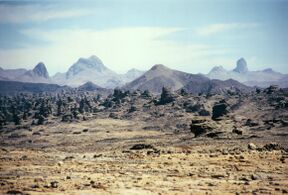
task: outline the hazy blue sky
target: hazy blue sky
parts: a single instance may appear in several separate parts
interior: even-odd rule
[[[160,63],[172,68],[193,73],[201,72],[206,73],[215,65],[222,65],[228,69],[232,69],[237,59],[243,56],[247,61],[250,70],[257,70],[271,67],[277,71],[288,74],[288,0],[168,0],[138,0],[133,0],[57,1],[25,1],[0,1],[0,66],[4,68],[17,68],[21,67],[32,68],[41,60],[45,63],[51,75],[57,72],[64,72],[80,57],[98,56],[108,67],[120,73],[124,72],[131,68],[137,68],[143,70],[149,69],[152,65]]]

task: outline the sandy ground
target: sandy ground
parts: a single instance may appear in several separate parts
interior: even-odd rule
[[[1,135],[0,164],[0,194],[113,194],[279,194],[288,193],[288,177],[287,154],[282,150],[265,151],[249,150],[246,145],[251,142],[260,147],[269,142],[277,140],[277,136],[264,139],[254,137],[226,139],[194,138],[190,132],[176,133],[172,131],[145,130],[146,123],[139,121],[131,121],[108,119],[95,119],[78,123],[53,123],[43,126],[36,126],[31,129],[18,130],[17,136]],[[140,150],[131,150],[132,146],[140,143],[151,144],[152,148]]]

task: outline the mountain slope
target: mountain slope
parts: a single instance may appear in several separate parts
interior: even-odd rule
[[[66,86],[60,86],[55,84],[37,83],[29,83],[14,81],[0,81],[0,94],[3,95],[13,95],[25,92],[30,93],[50,92],[60,92],[63,90],[69,90],[72,89]]]
[[[251,90],[252,90],[252,88],[244,85],[237,81],[232,79],[229,79],[224,81],[213,79],[212,80],[204,81],[206,82],[191,81],[184,86],[183,89],[184,89],[188,92],[194,94],[200,94],[198,93],[207,94],[217,94],[221,93],[226,92],[229,90],[232,91],[236,91],[247,92]]]
[[[192,74],[170,69],[166,67],[163,65],[155,65],[148,71],[138,78],[131,82],[125,85],[123,88],[129,90],[148,90],[154,93],[160,93],[162,89],[163,86],[169,87],[174,91],[179,89],[183,87],[190,81],[195,81],[204,82],[209,80],[208,78],[202,75]]]
[[[25,69],[6,69],[0,68],[0,79],[3,80],[14,80],[18,78],[20,76],[26,73],[28,71]]]

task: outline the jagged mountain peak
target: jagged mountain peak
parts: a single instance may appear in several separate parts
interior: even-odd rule
[[[240,73],[244,73],[248,72],[248,69],[246,60],[243,58],[241,58],[237,61],[236,68],[232,71]]]
[[[34,68],[32,71],[38,76],[43,77],[47,79],[49,78],[49,74],[45,65],[43,62],[39,62]]]
[[[223,66],[219,65],[221,66],[215,66],[211,69],[210,73],[216,73],[225,72],[226,71]]]
[[[87,68],[94,68],[99,70],[106,69],[107,69],[101,60],[97,56],[93,55],[88,58],[79,58],[77,62],[73,65],[79,66],[79,64],[84,65],[82,64],[86,65]]]
[[[69,69],[66,74],[66,78],[68,79],[80,73],[80,72],[87,71],[92,71],[90,70],[96,71],[100,73],[105,71],[108,70],[109,70],[97,56],[93,55],[88,58],[79,58],[77,62],[72,65]]]

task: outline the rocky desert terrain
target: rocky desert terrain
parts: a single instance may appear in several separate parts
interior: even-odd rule
[[[160,96],[154,95],[146,91],[125,92],[117,90],[106,98],[87,92],[81,93],[75,92],[52,94],[23,94],[19,96],[2,96],[0,118],[0,194],[7,194],[196,194],[288,194],[288,144],[287,140],[288,112],[288,90],[272,86],[266,89],[259,89],[244,93],[237,91],[227,91],[221,94],[191,95],[182,90],[174,93],[164,87]]]

